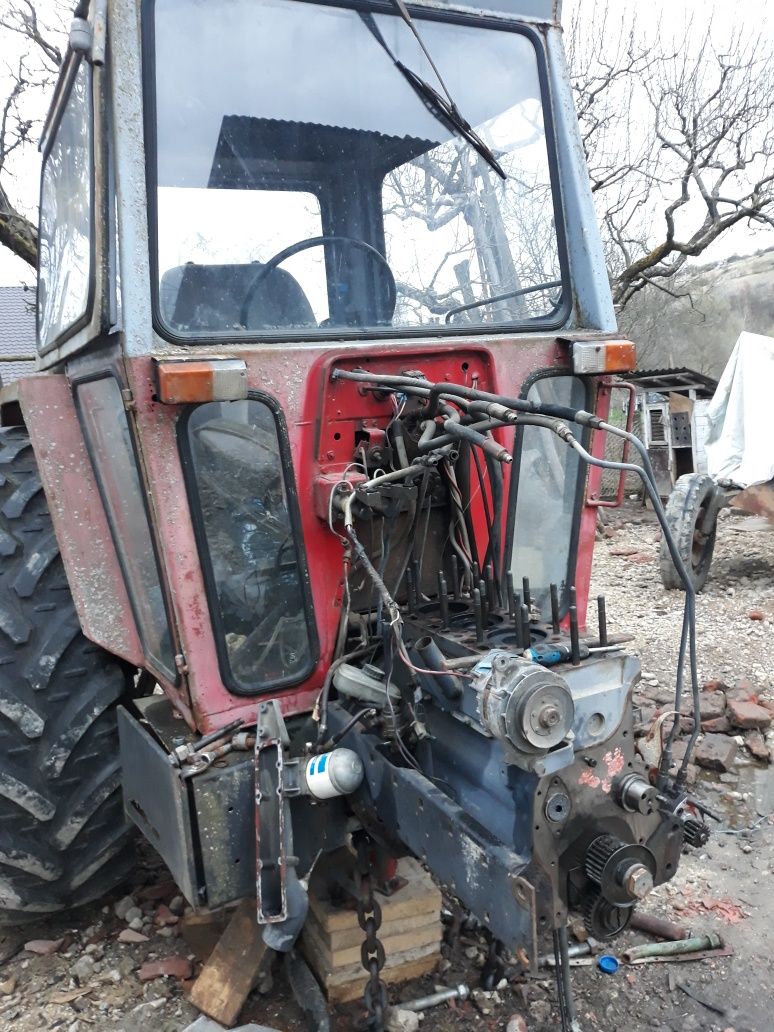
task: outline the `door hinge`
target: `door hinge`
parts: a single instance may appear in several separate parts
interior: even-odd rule
[[[135,407],[135,401],[133,393],[131,389],[125,388],[127,389],[122,389],[121,393],[125,410],[133,410]]]
[[[175,655],[174,659],[176,668],[181,675],[186,675],[188,672],[188,665],[185,657],[183,653],[180,653]]]

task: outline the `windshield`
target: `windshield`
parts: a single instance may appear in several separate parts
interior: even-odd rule
[[[484,153],[412,86],[401,65],[438,92],[442,86],[407,25],[394,14],[363,15],[351,9],[290,0],[157,0],[154,7],[156,148],[155,205],[158,317],[175,336],[309,336],[504,327],[555,324],[562,305],[561,271],[537,54],[531,37],[519,32],[417,17],[417,29],[459,112],[484,144]]]

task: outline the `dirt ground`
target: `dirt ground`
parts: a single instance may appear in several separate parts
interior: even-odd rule
[[[770,1032],[774,1027],[774,961],[772,954],[774,839],[770,817],[774,810],[774,777],[766,763],[753,761],[741,737],[731,771],[717,775],[696,769],[696,792],[724,818],[706,848],[685,856],[675,880],[653,892],[643,909],[682,923],[697,933],[718,932],[734,953],[711,961],[621,967],[615,975],[603,975],[593,966],[576,967],[573,985],[583,1032],[693,1032]],[[68,919],[55,919],[0,934],[0,1028],[28,1032],[59,1028],[64,1032],[182,1032],[198,1015],[186,998],[193,957],[190,944],[179,936],[182,902],[156,857],[145,852],[131,884],[109,900]],[[701,681],[720,680],[729,696],[774,703],[774,534],[754,518],[724,513],[709,583],[698,602],[699,665]],[[606,593],[610,631],[631,632],[645,672],[638,696],[645,721],[670,702],[683,595],[662,590],[658,572],[658,535],[652,515],[629,501],[627,509],[611,515],[596,550],[593,593]],[[478,989],[485,943],[473,930],[445,946],[439,972],[392,993],[393,999],[408,999],[463,980],[475,990],[473,999],[458,1007],[445,1005],[426,1012],[420,1027],[426,1032],[465,1029],[554,1032],[559,1026],[551,975],[526,980],[509,969],[510,980],[490,994]],[[306,1028],[302,1013],[290,997],[282,972],[277,970],[270,995],[253,994],[240,1018],[287,1032]],[[341,1032],[354,1028],[359,1012],[354,1006],[336,1011],[331,1025]],[[629,943],[651,941],[641,933],[627,933],[610,948],[619,954]],[[154,972],[146,966],[158,961],[174,974],[141,980]],[[24,947],[37,939],[36,953]]]

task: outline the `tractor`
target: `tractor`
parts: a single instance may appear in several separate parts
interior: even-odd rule
[[[616,375],[635,367],[635,346],[618,336],[562,43],[558,0],[129,0],[80,3],[42,139],[36,371],[0,394],[0,730],[0,900],[7,922],[42,917],[98,899],[130,874],[139,830],[164,860],[191,906],[213,908],[251,897],[267,944],[290,952],[306,920],[310,871],[333,856],[368,893],[363,908],[365,999],[371,1028],[382,1028],[387,1000],[372,887],[388,884],[394,858],[412,854],[497,943],[533,972],[545,941],[555,948],[563,1027],[576,1027],[566,957],[569,914],[580,912],[591,935],[605,941],[626,928],[636,903],[675,874],[683,846],[705,841],[704,810],[686,791],[686,763],[672,767],[673,730],[651,768],[636,753],[632,694],[641,670],[602,599],[588,601],[602,467],[639,471],[651,492],[649,467],[604,459],[606,434],[634,436],[605,422]],[[674,706],[680,711],[685,666],[696,666],[690,584]]]

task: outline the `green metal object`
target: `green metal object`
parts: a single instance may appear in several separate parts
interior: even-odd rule
[[[646,944],[634,947],[626,951],[622,956],[623,960],[628,963],[645,958],[665,956],[674,956],[723,947],[724,943],[720,936],[713,933],[682,940]]]

